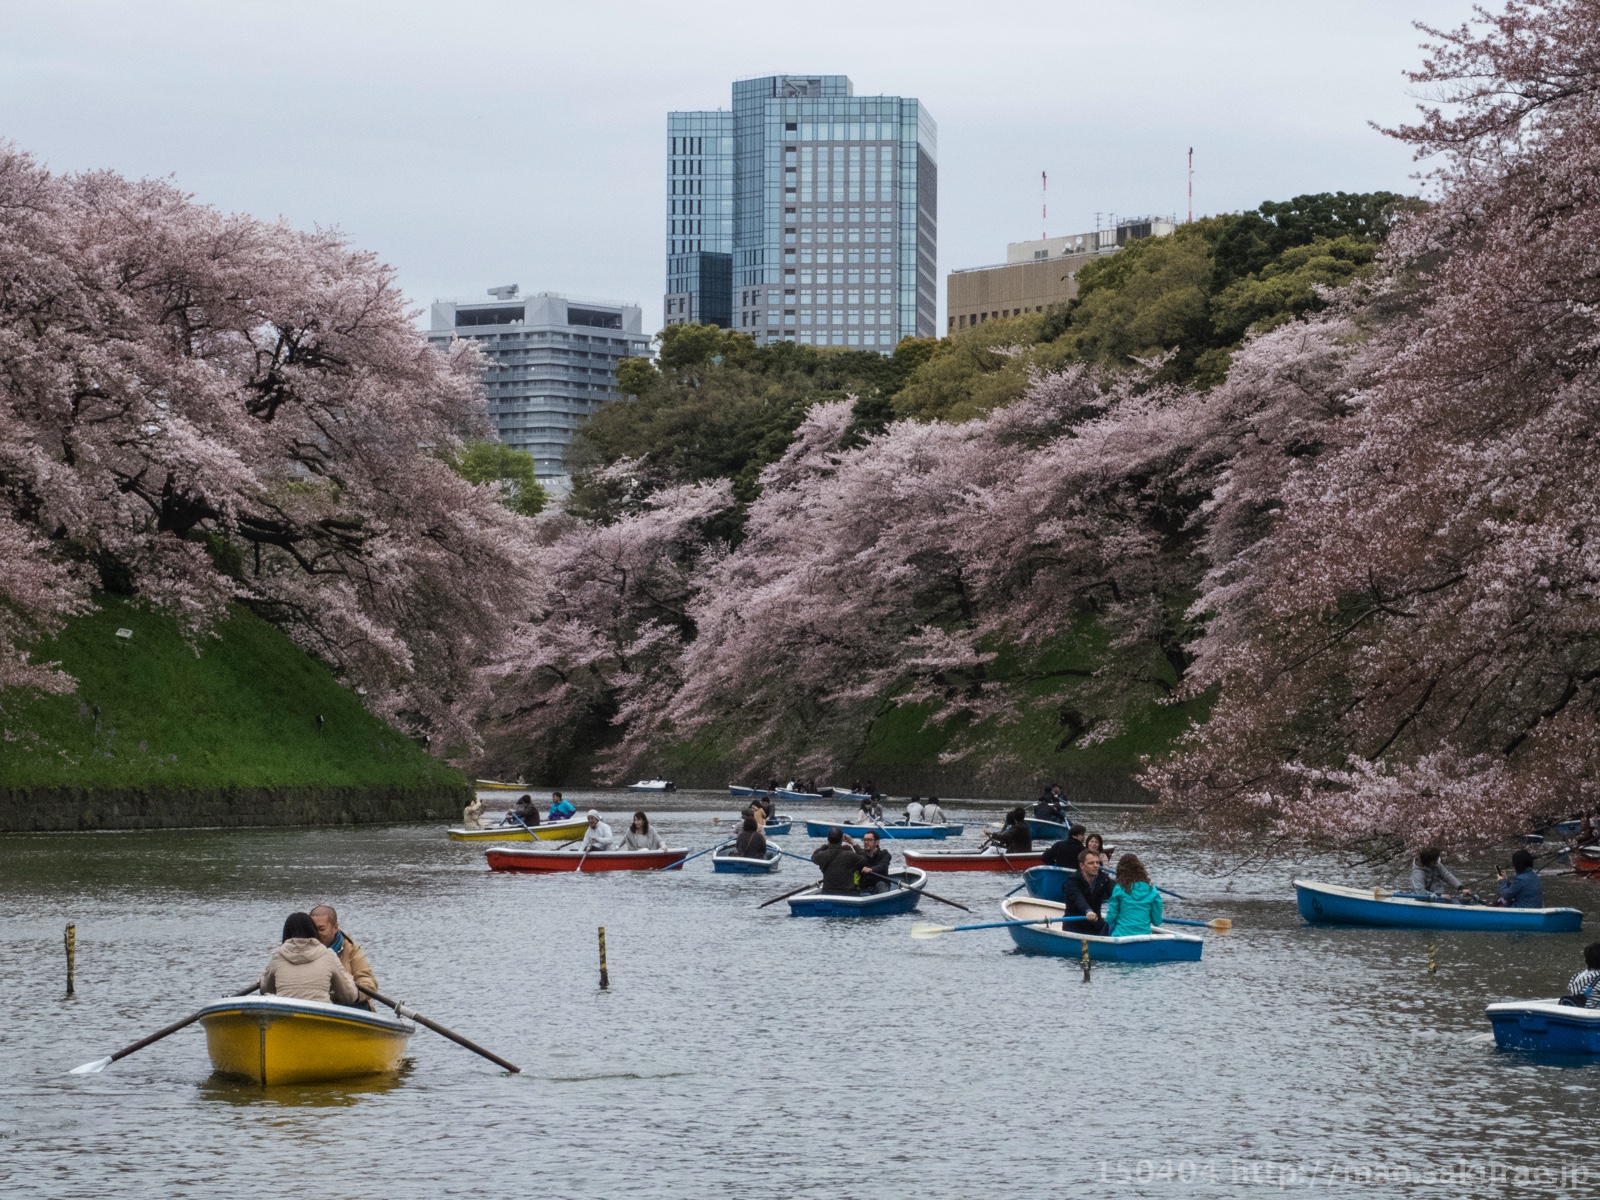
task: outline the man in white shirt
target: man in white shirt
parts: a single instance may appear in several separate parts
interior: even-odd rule
[[[908,802],[905,809],[905,817],[907,825],[918,823],[924,820],[924,807],[917,796],[913,796]]]
[[[586,815],[588,826],[580,846],[584,852],[593,851],[610,851],[614,844],[614,836],[611,827],[601,819],[600,812],[591,808]]]

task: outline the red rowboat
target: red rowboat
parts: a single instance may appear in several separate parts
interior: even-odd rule
[[[1600,874],[1600,846],[1586,846],[1572,850],[1570,857],[1570,863],[1575,872],[1581,874]]]
[[[585,873],[604,871],[665,869],[670,866],[677,869],[688,853],[687,847],[657,851],[593,851],[585,855],[575,848],[562,850],[533,846],[505,846],[487,850],[486,857],[490,870],[539,873],[568,873],[581,869]]]
[[[903,853],[908,866],[931,872],[956,871],[1019,872],[1042,864],[1044,851],[1021,853],[983,853],[965,850],[948,850],[926,851],[908,849]]]

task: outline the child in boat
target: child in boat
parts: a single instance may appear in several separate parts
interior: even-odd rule
[[[1138,857],[1130,852],[1120,857],[1116,870],[1116,883],[1103,911],[1103,918],[1110,930],[1110,937],[1148,936],[1163,920],[1163,908],[1161,896],[1150,881],[1147,872]]]
[[[1561,1002],[1570,1006],[1600,1008],[1600,942],[1592,942],[1584,948],[1585,969],[1574,975],[1567,985],[1567,995],[1562,998]]]
[[[343,968],[337,955],[319,939],[316,923],[307,912],[290,913],[283,926],[281,943],[274,952],[261,978],[260,990],[264,995],[275,994],[289,998],[352,1005],[363,999],[353,979]]]

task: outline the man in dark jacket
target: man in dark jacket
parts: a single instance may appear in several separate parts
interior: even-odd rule
[[[1064,885],[1064,899],[1067,915],[1086,915],[1091,919],[1067,923],[1067,928],[1101,936],[1107,934],[1107,926],[1101,915],[1105,904],[1110,899],[1113,883],[1101,870],[1098,854],[1079,851],[1079,868],[1066,878]]]
[[[1033,814],[1037,818],[1059,823],[1066,821],[1066,815],[1060,800],[1060,790],[1057,785],[1045,789],[1035,804]]]
[[[892,862],[890,852],[880,847],[878,832],[868,830],[862,835],[861,892],[868,894],[887,892],[891,886],[888,876]]]
[[[1060,867],[1070,871],[1076,871],[1084,845],[1083,838],[1086,831],[1083,825],[1073,824],[1069,830],[1069,836],[1053,843],[1044,850],[1042,861],[1043,865]]]
[[[865,862],[853,841],[844,834],[841,828],[835,826],[829,830],[826,843],[812,854],[812,860],[823,872],[822,891],[827,894],[846,895],[856,895],[859,891],[855,876]]]

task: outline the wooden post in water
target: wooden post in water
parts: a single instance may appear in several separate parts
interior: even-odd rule
[[[608,991],[609,983],[607,960],[605,927],[601,926],[598,931],[599,960],[600,972],[600,988]]]
[[[67,964],[67,977],[66,994],[72,997],[75,993],[74,979],[75,973],[75,924],[69,922],[65,928],[64,941]]]
[[[1082,951],[1081,954],[1081,963],[1083,975],[1083,982],[1091,982],[1091,964],[1089,944],[1086,940],[1081,942]]]
[[[1430,942],[1428,949],[1428,971],[1431,975],[1436,972],[1436,943]]]

